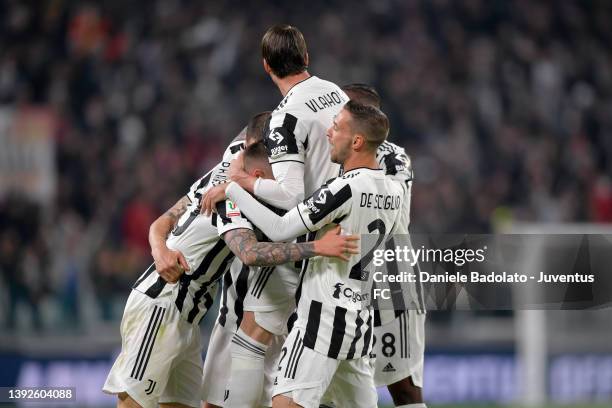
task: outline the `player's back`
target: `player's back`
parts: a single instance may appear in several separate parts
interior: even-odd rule
[[[272,114],[270,125],[270,132],[265,141],[268,148],[271,164],[287,161],[296,161],[304,164],[304,192],[307,197],[328,180],[335,177],[339,174],[339,165],[331,162],[330,157],[330,149],[326,134],[327,130],[332,124],[334,117],[348,100],[346,94],[334,83],[312,76],[293,86]]]
[[[210,216],[200,213],[200,204],[203,193],[213,186],[227,180],[227,174],[231,161],[244,147],[244,142],[238,137],[228,146],[220,163],[193,184],[186,195],[189,201],[186,210],[179,219],[176,226],[168,236],[166,243],[169,249],[181,251],[190,267],[190,271],[182,274],[177,284],[168,284],[154,269],[154,264],[143,273],[132,287],[154,299],[160,296],[173,296],[182,316],[189,322],[199,322],[213,302],[217,282],[228,268],[234,256],[220,236],[223,231],[251,224],[237,217],[231,217],[231,211],[226,202],[219,202],[217,213]]]

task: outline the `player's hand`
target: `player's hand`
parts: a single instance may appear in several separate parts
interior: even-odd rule
[[[153,251],[152,254],[154,259],[156,270],[159,274],[166,282],[171,283],[177,282],[181,275],[186,271],[190,270],[189,266],[184,256],[180,251],[172,250],[166,248],[162,248]]]
[[[244,164],[243,153],[241,152],[231,161],[228,173],[230,180],[238,182],[242,178],[246,175],[249,176],[244,169]]]
[[[254,194],[254,186],[257,178],[253,176],[246,172],[244,168],[244,164],[243,153],[241,152],[230,164],[228,175],[231,180],[237,183],[244,189]]]
[[[203,196],[201,201],[201,205],[200,212],[205,215],[210,216],[214,212],[216,212],[216,204],[220,201],[226,200],[225,189],[228,183],[222,183],[218,185],[211,187]]]
[[[348,262],[351,254],[359,254],[359,247],[358,243],[359,239],[359,235],[341,235],[341,228],[339,225],[327,232],[318,240],[314,241],[315,251],[318,255],[330,257],[336,257]]]

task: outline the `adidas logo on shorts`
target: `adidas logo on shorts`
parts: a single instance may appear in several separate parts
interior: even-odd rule
[[[397,370],[391,365],[393,364],[389,363],[382,369],[382,372],[394,372]]]

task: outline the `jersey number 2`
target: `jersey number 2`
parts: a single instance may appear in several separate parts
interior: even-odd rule
[[[367,280],[369,276],[369,272],[362,269],[362,265],[367,266],[372,260],[374,251],[378,248],[384,239],[386,230],[386,227],[384,223],[381,219],[376,219],[367,226],[369,233],[377,232],[379,234],[376,243],[370,251],[352,267],[349,274],[349,278],[363,281]]]

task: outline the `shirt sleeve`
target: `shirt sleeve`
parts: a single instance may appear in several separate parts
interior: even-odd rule
[[[304,164],[305,160],[305,155],[307,135],[307,129],[304,128],[304,124],[298,121],[297,117],[290,113],[281,111],[281,112],[273,112],[270,123],[270,129],[264,139],[264,143],[267,149],[271,165],[280,162],[292,161]]]
[[[255,184],[254,191],[256,197],[273,206],[281,209],[288,210],[297,205],[304,197],[304,167],[301,163],[293,162],[280,162],[273,165],[273,170],[276,180],[266,179],[258,179]]]
[[[260,203],[252,196],[235,182],[231,182],[226,189],[226,194],[229,199],[239,205],[244,215],[268,237],[273,241],[285,241],[293,239],[309,231],[302,220],[297,208],[293,208],[283,216],[278,215]]]
[[[225,233],[233,229],[244,228],[252,230],[254,229],[251,223],[242,213],[236,204],[236,203],[229,199],[218,202],[216,207],[217,211],[217,228],[219,236],[221,236]]]
[[[264,138],[264,141],[275,180],[260,182],[255,186],[255,193],[258,198],[276,207],[287,210],[297,205],[304,197],[304,167],[306,152],[308,132],[303,123],[299,122],[297,117],[288,112],[273,112],[270,123],[270,130]]]
[[[308,198],[297,206],[299,214],[307,228],[311,231],[315,231],[330,223],[338,223],[351,211],[352,203],[352,193],[349,182],[341,178],[337,178],[326,184],[323,185]]]
[[[396,179],[406,181],[413,180],[413,173],[411,161],[409,157],[402,148],[383,150],[382,145],[377,152],[377,158],[380,168],[384,170],[386,175],[392,176]]]

